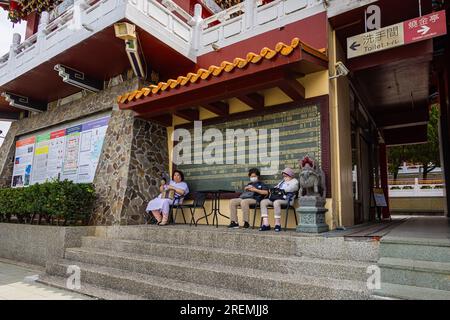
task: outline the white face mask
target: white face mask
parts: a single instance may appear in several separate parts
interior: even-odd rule
[[[250,181],[253,183],[257,182],[258,181],[258,177],[250,177]]]

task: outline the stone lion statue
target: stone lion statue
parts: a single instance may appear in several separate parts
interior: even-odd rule
[[[300,187],[298,196],[299,198],[303,197],[318,196],[324,198],[326,197],[326,193],[325,176],[323,170],[317,167],[314,160],[310,156],[305,156],[303,159],[299,160],[299,166],[301,170],[299,177],[299,181]]]

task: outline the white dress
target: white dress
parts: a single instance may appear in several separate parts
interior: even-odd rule
[[[161,194],[156,198],[150,201],[147,206],[146,211],[147,212],[153,211],[154,210],[158,210],[162,211],[163,214],[168,214],[170,209],[170,207],[173,203],[175,200],[175,203],[180,202],[181,204],[182,199],[183,198],[179,195],[175,193],[175,198],[174,200],[168,199],[163,199],[161,198],[162,194]],[[184,197],[189,193],[189,189],[187,183],[183,182],[177,183],[175,181],[171,180],[169,184],[170,185],[177,189],[181,189],[185,191],[183,196]]]

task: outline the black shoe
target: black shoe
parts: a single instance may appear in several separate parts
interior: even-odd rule
[[[259,229],[259,231],[267,231],[271,230],[271,229],[270,225],[266,226],[267,225],[262,225]]]
[[[274,230],[276,232],[280,232],[281,230],[281,225],[275,225]]]
[[[239,228],[239,224],[233,221],[231,221],[230,225],[227,227],[231,229],[232,228],[237,229]]]
[[[246,221],[244,221],[244,225],[243,228],[246,229],[250,228],[250,226],[248,222]]]

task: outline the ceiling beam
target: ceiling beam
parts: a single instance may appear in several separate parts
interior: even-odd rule
[[[294,101],[297,101],[305,99],[306,95],[305,93],[305,89],[297,80],[289,78],[286,78],[281,80],[279,85],[278,86],[284,93]]]
[[[247,95],[259,91],[276,87],[278,86],[281,80],[285,78],[286,74],[285,69],[272,69],[238,78],[233,77],[222,79],[211,79],[195,86],[189,86],[174,90],[170,90],[162,95],[157,97],[157,95],[141,100],[128,103],[121,106],[122,109],[130,109],[136,111],[138,116],[143,116],[147,113],[153,116],[164,114],[178,110],[192,107],[193,105],[200,106],[221,100],[224,100],[239,96]]]
[[[184,110],[178,110],[174,112],[175,115],[179,117],[192,122],[193,121],[197,121],[200,119],[199,110],[197,109],[186,109]]]
[[[255,110],[261,110],[264,108],[265,104],[265,97],[257,93],[252,93],[250,94],[237,97],[238,99]]]
[[[58,72],[58,75],[62,78],[64,82],[79,88],[90,91],[95,93],[103,90],[104,85],[103,81],[95,79],[89,76],[82,72],[66,66],[60,64],[54,65],[54,70]]]
[[[162,115],[149,118],[146,118],[148,121],[157,123],[165,127],[170,127],[173,125],[172,116],[171,114],[164,114],[166,115]]]
[[[20,109],[35,112],[43,112],[47,110],[47,103],[34,100],[30,99],[30,98],[9,92],[5,92],[1,94],[9,104],[11,106]]]
[[[218,115],[219,116],[228,116],[229,114],[229,104],[221,101],[216,101],[218,102],[214,102],[207,104],[202,105],[202,107],[209,111]]]
[[[0,112],[0,121],[6,121],[19,120],[20,114],[16,112]]]
[[[427,130],[427,124],[421,125],[408,127],[383,130],[384,134],[385,140],[386,145],[390,146],[411,144],[420,143],[425,143],[428,141]]]

